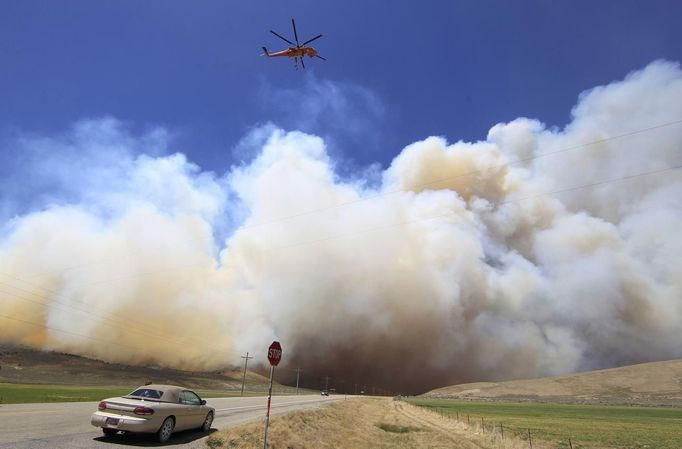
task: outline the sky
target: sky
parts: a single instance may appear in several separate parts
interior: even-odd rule
[[[350,168],[377,162],[385,167],[404,146],[431,135],[441,135],[452,141],[484,139],[490,126],[522,116],[539,119],[549,126],[563,127],[570,121],[570,111],[581,91],[614,80],[657,59],[682,60],[682,33],[678,21],[682,7],[677,1],[520,1],[408,1],[278,2],[86,1],[43,2],[3,0],[0,4],[0,128],[3,132],[56,133],[85,118],[113,116],[141,130],[160,125],[174,133],[170,149],[183,152],[203,169],[222,173],[244,156],[234,149],[254,127],[270,122],[286,129],[297,129],[325,136],[336,155],[345,160]],[[314,45],[329,61],[311,60],[306,71],[294,71],[291,61],[261,58],[261,45],[273,50],[284,47],[269,29],[292,38],[290,18],[296,18],[301,38],[324,34]]]
[[[453,383],[553,375],[682,357],[682,242],[678,236],[682,220],[682,37],[679,2],[583,1],[275,2],[74,1],[0,1],[0,340],[112,361],[209,370],[240,364],[244,353],[255,354],[254,366],[265,363],[263,350],[276,338],[283,346],[282,374],[301,368],[308,375],[414,393]],[[277,51],[285,46],[269,29],[288,37],[293,16],[302,41],[323,33],[313,44],[326,60],[307,60],[305,70],[295,70],[291,60],[263,58],[261,46]]]

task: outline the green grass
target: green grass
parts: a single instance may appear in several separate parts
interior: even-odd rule
[[[126,387],[114,386],[110,387],[92,386],[53,385],[31,384],[22,384],[0,383],[0,404],[59,402],[71,402],[98,401],[105,398],[120,396],[130,393],[134,387]],[[194,391],[203,398],[210,397],[232,397],[239,396],[241,391],[198,389]],[[243,396],[250,396],[263,395],[263,392],[255,392],[245,391]],[[310,394],[310,392],[302,390],[300,394]],[[285,395],[280,392],[275,395]]]
[[[130,388],[112,387],[86,387],[68,386],[48,385],[14,384],[0,383],[0,402],[3,404],[26,403],[51,402],[69,402],[92,401],[98,401],[104,398],[130,393]]]
[[[533,437],[552,443],[557,448],[567,448],[569,436],[575,448],[682,449],[682,409],[675,408],[598,406],[558,404],[477,402],[441,400],[427,400],[413,399],[408,402],[448,415],[455,420],[459,413],[459,421],[481,424],[481,417],[488,426],[503,424],[505,433],[511,432],[526,440],[529,428]]]

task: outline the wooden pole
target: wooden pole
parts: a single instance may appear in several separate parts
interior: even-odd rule
[[[274,366],[271,366],[270,376],[269,383],[269,390],[268,395],[267,406],[265,426],[264,436],[263,449],[267,449],[267,436],[268,432],[269,420],[271,400],[272,387],[273,381]]]
[[[243,375],[242,385],[241,390],[241,394],[239,395],[243,396],[244,390],[245,379],[247,367],[248,360],[254,358],[253,356],[249,357],[249,351],[248,353],[247,351],[246,356],[242,356],[240,357],[245,359],[245,363]]]
[[[532,440],[531,436],[530,429],[528,429],[528,437],[529,441],[530,449],[532,449]]]

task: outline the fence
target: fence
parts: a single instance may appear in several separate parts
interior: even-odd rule
[[[421,407],[428,409],[437,414],[444,419],[453,419],[457,422],[466,425],[469,430],[479,431],[484,435],[488,437],[499,446],[506,448],[510,445],[513,439],[517,442],[512,447],[520,447],[518,443],[523,442],[526,444],[528,449],[534,449],[534,429],[525,427],[512,426],[499,421],[487,421],[484,416],[475,416],[468,413],[460,413],[460,411],[451,407],[431,407],[422,405]],[[558,442],[559,447],[571,449],[579,449],[579,445],[574,446],[574,441],[568,436]],[[539,449],[538,444],[538,439],[536,438],[535,445],[535,449]]]

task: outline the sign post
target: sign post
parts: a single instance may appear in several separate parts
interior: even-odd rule
[[[274,341],[270,346],[268,350],[268,359],[271,365],[268,396],[267,405],[265,427],[264,436],[263,449],[267,449],[267,435],[268,431],[270,410],[272,390],[273,379],[274,369],[279,363],[281,359],[282,348],[278,341]]]

